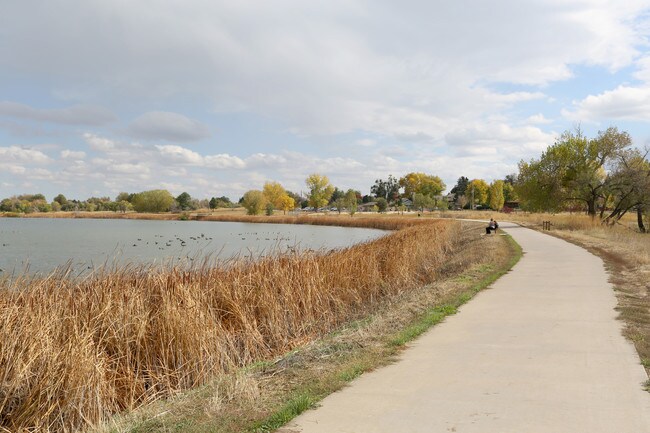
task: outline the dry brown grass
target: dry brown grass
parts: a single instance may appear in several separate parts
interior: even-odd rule
[[[251,428],[297,398],[313,397],[317,400],[339,389],[358,375],[393,361],[400,349],[391,343],[396,337],[401,338],[402,332],[433,308],[456,304],[459,298],[481,287],[486,277],[507,269],[513,256],[512,245],[502,236],[493,237],[481,236],[484,224],[464,223],[453,239],[453,247],[446,255],[445,263],[437,269],[438,276],[432,284],[415,286],[386,297],[373,308],[364,308],[361,319],[346,323],[324,336],[267,362],[262,362],[219,376],[205,386],[141,408],[136,411],[112,419],[96,431],[106,433],[133,431],[141,433],[180,431],[187,433],[232,433],[246,431],[267,431]]]
[[[386,230],[396,230],[420,224],[431,224],[430,219],[420,218],[406,218],[393,215],[372,214],[360,215],[353,217],[345,214],[337,215],[308,215],[290,216],[277,215],[269,216],[227,215],[199,216],[197,220],[205,221],[245,222],[258,223],[285,224],[298,224],[371,228]]]
[[[323,255],[311,253],[291,254],[265,258],[255,262],[243,260],[215,268],[199,267],[189,270],[176,268],[164,270],[145,267],[125,267],[74,281],[59,273],[42,279],[22,279],[0,283],[0,427],[11,430],[70,431],[98,423],[110,415],[204,383],[217,374],[286,352],[367,311],[383,299],[434,280],[459,236],[460,224],[449,221],[428,222],[406,228],[376,241]]]

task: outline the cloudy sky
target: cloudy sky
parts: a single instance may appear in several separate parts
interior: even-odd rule
[[[58,192],[75,199],[166,187],[175,195],[185,191],[198,198],[225,195],[237,200],[247,189],[258,188],[267,180],[277,180],[293,191],[304,190],[304,177],[313,172],[325,173],[336,186],[368,192],[375,178],[417,171],[440,175],[451,189],[459,175],[491,181],[516,171],[518,161],[538,156],[561,132],[579,125],[590,137],[612,125],[631,133],[639,148],[650,144],[650,0],[425,0],[421,1],[345,0],[312,1],[294,0],[249,1],[181,0],[0,0],[0,197],[41,191],[51,200]]]

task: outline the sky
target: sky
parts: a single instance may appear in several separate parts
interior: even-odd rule
[[[306,191],[305,178],[312,173],[324,174],[340,189],[354,188],[367,195],[374,180],[416,171],[440,176],[450,190],[461,175],[491,181],[516,172],[519,161],[538,157],[564,131],[579,127],[590,137],[612,125],[630,133],[636,147],[650,146],[650,0],[459,0],[455,1],[315,0],[224,1],[214,0],[0,0],[0,198],[26,193],[43,193],[50,200],[59,193],[78,199],[165,188],[176,196],[185,190],[198,199],[225,195],[237,201],[248,189],[260,189],[265,181],[277,181],[293,192]]]

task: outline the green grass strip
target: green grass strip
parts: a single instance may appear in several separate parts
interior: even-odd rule
[[[254,431],[260,433],[271,432],[281,427],[311,407],[323,397],[311,392],[307,391],[293,397],[288,401],[279,409],[261,423],[257,425]]]

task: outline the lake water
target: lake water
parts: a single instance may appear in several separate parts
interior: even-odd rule
[[[30,273],[46,273],[69,262],[77,272],[99,267],[106,263],[189,263],[206,257],[227,259],[235,255],[259,256],[289,249],[335,249],[374,239],[386,234],[382,230],[306,225],[262,224],[227,222],[167,221],[126,220],[0,218],[0,276],[6,276],[26,270]]]

